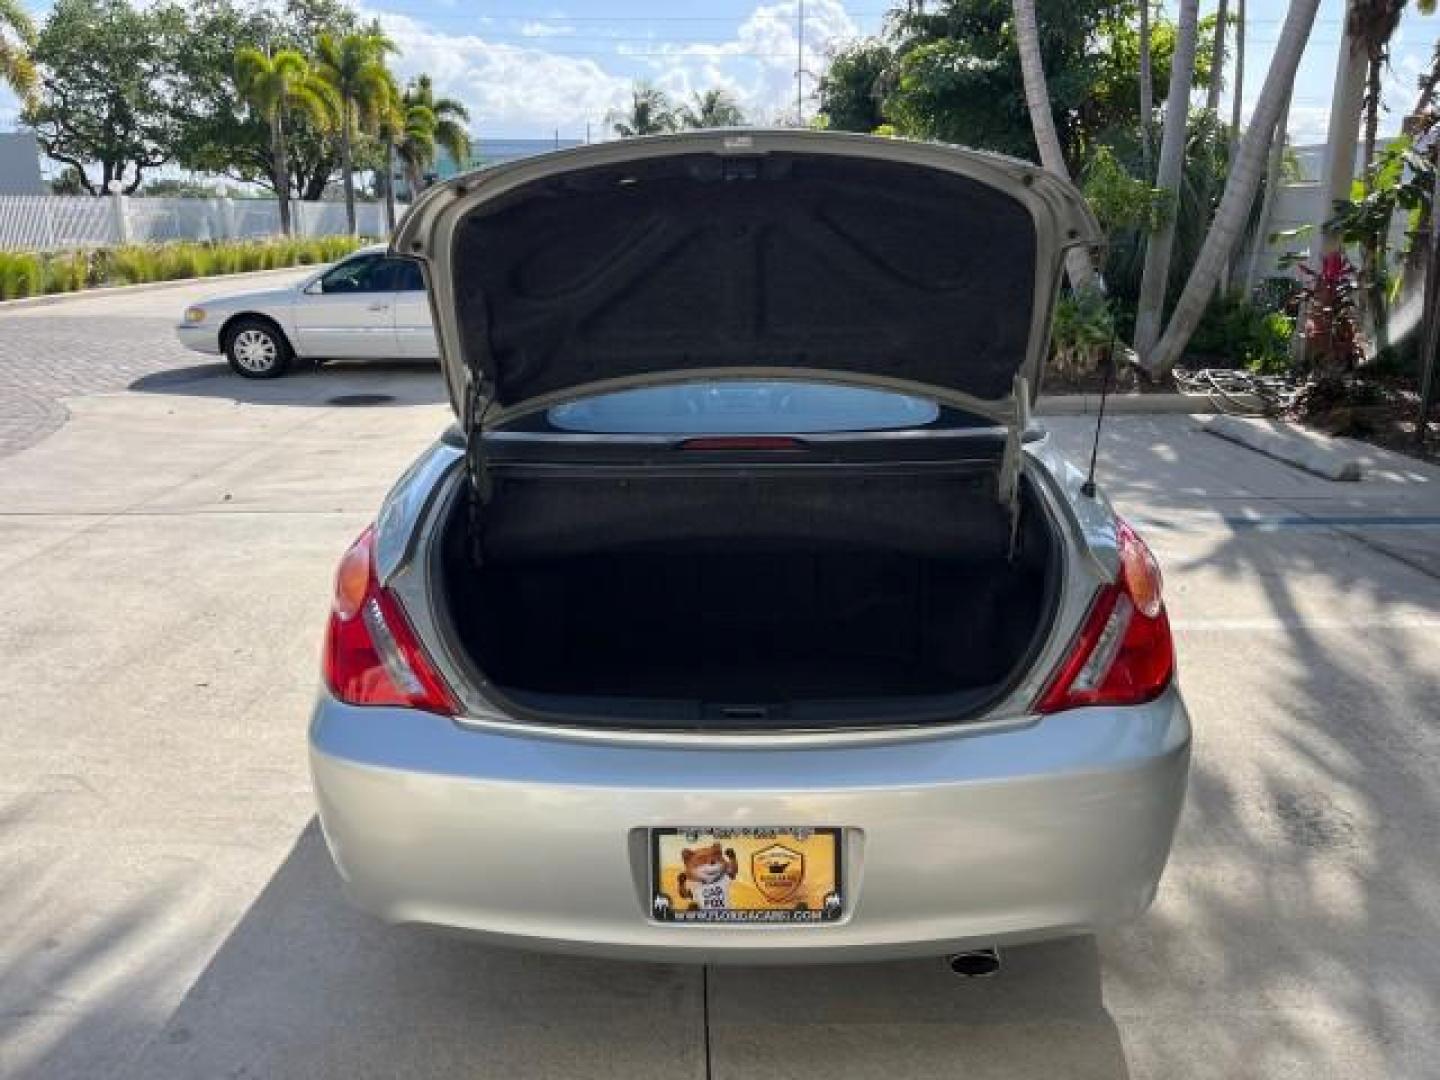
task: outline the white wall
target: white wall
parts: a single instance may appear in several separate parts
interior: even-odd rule
[[[278,203],[275,199],[173,198],[106,196],[0,195],[0,250],[48,250],[176,240],[250,239],[276,236],[280,233]],[[291,201],[296,236],[337,235],[347,231],[344,203]],[[387,233],[383,203],[356,203],[357,223],[360,235],[383,238]]]
[[[1238,266],[1243,270],[1247,267],[1251,247],[1260,244],[1261,257],[1257,267],[1257,280],[1282,274],[1294,277],[1294,271],[1280,270],[1279,259],[1288,253],[1296,253],[1308,257],[1313,233],[1307,232],[1297,237],[1270,240],[1271,236],[1305,226],[1313,227],[1320,217],[1322,194],[1319,182],[1296,182],[1281,185],[1277,190],[1270,221],[1264,235],[1257,234],[1242,253]],[[1391,222],[1390,253],[1392,259],[1397,260],[1405,242],[1405,215],[1397,214]]]

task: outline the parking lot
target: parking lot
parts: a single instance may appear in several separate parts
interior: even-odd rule
[[[1274,1078],[1435,1077],[1440,1014],[1440,471],[1377,451],[1361,483],[1328,483],[1203,433],[1187,416],[1116,416],[1107,427],[1100,477],[1121,509],[1142,527],[1164,565],[1183,681],[1198,733],[1190,798],[1160,897],[1146,920],[1119,933],[1010,950],[1000,978],[962,982],[936,962],[773,970],[667,967],[524,955],[414,929],[388,929],[345,907],[313,815],[303,743],[333,565],[401,469],[450,419],[433,367],[333,365],[271,383],[250,383],[175,344],[169,327],[187,301],[225,288],[211,284],[0,311],[0,699],[6,703],[0,771],[0,1077],[739,1077]],[[1091,420],[1059,415],[1047,423],[1077,461],[1087,455]]]

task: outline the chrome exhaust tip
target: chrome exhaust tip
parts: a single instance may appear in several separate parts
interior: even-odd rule
[[[993,976],[999,973],[1001,966],[1001,958],[998,948],[981,948],[962,952],[950,955],[946,961],[952,973],[962,978],[980,978]]]

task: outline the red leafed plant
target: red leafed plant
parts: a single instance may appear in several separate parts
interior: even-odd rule
[[[1365,358],[1355,296],[1359,288],[1356,268],[1341,251],[1324,253],[1318,272],[1302,264],[1298,268],[1304,282],[1298,296],[1304,316],[1303,330],[1308,364],[1316,374],[1329,375],[1349,372]]]

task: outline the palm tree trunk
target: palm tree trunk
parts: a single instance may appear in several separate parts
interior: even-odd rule
[[[1231,107],[1230,160],[1234,160],[1239,145],[1243,101],[1247,14],[1246,9],[1246,0],[1237,0],[1236,18],[1237,16],[1233,96]]]
[[[1420,84],[1420,93],[1415,106],[1410,115],[1415,116],[1423,114],[1428,108],[1431,101],[1440,82],[1440,45],[1436,45],[1435,59],[1429,73],[1422,77]]]
[[[271,123],[272,155],[273,173],[282,234],[287,237],[292,236],[291,208],[289,198],[289,180],[285,138],[283,127],[283,110],[277,107]]]
[[[358,233],[355,208],[354,178],[352,168],[351,123],[351,102],[346,98],[342,105],[341,150],[341,163],[343,187],[346,210],[347,226],[349,235],[354,236]]]
[[[1288,117],[1292,95],[1288,91],[1274,130],[1269,150],[1261,208],[1244,280],[1247,292],[1255,287],[1260,259],[1268,246],[1269,228],[1279,184],[1287,139]]]
[[[1143,179],[1147,185],[1152,181],[1151,162],[1153,146],[1153,115],[1154,107],[1150,15],[1150,0],[1140,0],[1139,11],[1139,74],[1141,146]]]
[[[1362,325],[1368,327],[1377,351],[1388,344],[1385,324],[1384,289],[1380,276],[1383,259],[1383,247],[1385,239],[1383,235],[1361,244],[1357,313]],[[1377,141],[1381,91],[1382,59],[1373,56],[1369,58],[1363,120],[1364,126],[1362,155],[1359,169],[1364,191],[1371,192],[1373,179],[1371,172]]]
[[[393,235],[396,224],[394,189],[395,148],[393,139],[385,138],[385,170],[384,185],[387,228],[389,234]]]
[[[1340,231],[1331,224],[1336,203],[1350,201],[1369,55],[1355,29],[1354,7],[1361,0],[1350,0],[1347,4],[1329,115],[1326,149],[1323,157],[1320,208],[1313,230],[1308,260],[1310,266],[1318,268],[1325,254],[1343,247]],[[1303,304],[1296,319],[1292,342],[1292,358],[1298,362],[1305,360],[1307,347],[1304,332],[1306,314]]]
[[[1364,107],[1364,126],[1362,158],[1360,164],[1360,174],[1367,190],[1371,189],[1369,170],[1374,158],[1378,134],[1378,124],[1381,92],[1382,60],[1372,59],[1368,63],[1367,84]]]
[[[1240,139],[1244,85],[1246,18],[1246,0],[1236,0],[1236,33],[1235,58],[1230,126],[1227,153],[1227,168],[1236,159]],[[1227,265],[1222,276],[1221,290],[1229,290],[1241,250],[1238,244],[1231,261]],[[1288,102],[1285,111],[1288,115]]]
[[[1318,267],[1322,254],[1341,248],[1339,231],[1327,225],[1334,216],[1334,203],[1349,201],[1354,174],[1357,143],[1359,139],[1364,87],[1369,61],[1368,51],[1350,28],[1349,10],[1347,5],[1346,29],[1341,42],[1333,91],[1321,188],[1322,192],[1320,219],[1316,224],[1310,257],[1311,265]]]
[[[1178,360],[1200,320],[1223,267],[1244,227],[1281,112],[1285,105],[1318,8],[1319,0],[1292,0],[1250,125],[1242,140],[1217,213],[1162,339],[1149,354],[1153,371],[1168,372]]]
[[[1219,0],[1213,39],[1210,77],[1207,89],[1206,107],[1208,111],[1218,115],[1220,97],[1223,86],[1223,77],[1225,65],[1226,39],[1226,24],[1228,20],[1228,0]]]
[[[1068,181],[1069,177],[1054,122],[1040,52],[1035,0],[1014,0],[1017,46],[1020,59],[1028,109],[1042,164],[1046,170]],[[1094,272],[1088,253],[1073,247],[1066,253],[1066,267],[1071,287],[1076,289],[1093,284]]]
[[[1171,256],[1174,243],[1187,130],[1189,92],[1193,79],[1198,25],[1198,0],[1181,0],[1176,41],[1166,99],[1164,126],[1155,186],[1164,192],[1168,210],[1162,222],[1148,240],[1137,306],[1134,347],[1143,368],[1153,377],[1161,372],[1160,366],[1151,364],[1149,356],[1160,336],[1163,308],[1169,280]]]
[[[420,194],[422,179],[418,163],[412,159],[406,162],[407,183],[410,189],[410,197],[412,205]]]

